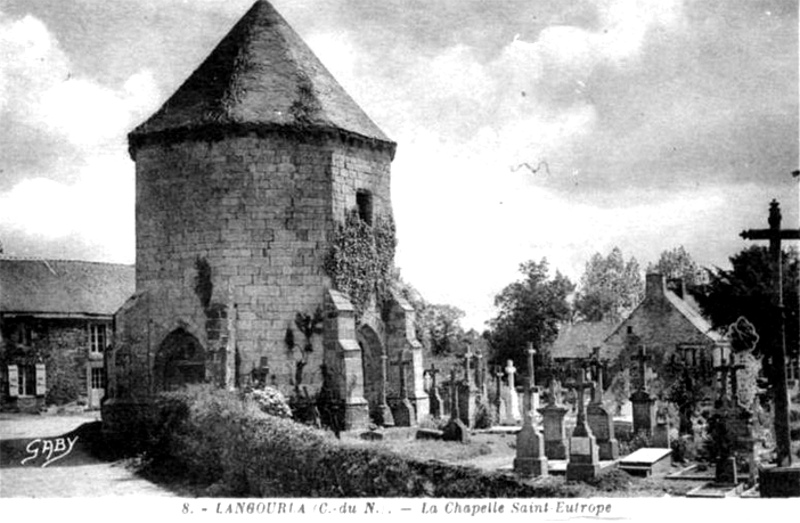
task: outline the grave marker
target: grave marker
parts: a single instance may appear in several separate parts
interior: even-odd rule
[[[631,401],[633,418],[633,431],[635,435],[642,431],[648,436],[652,436],[655,425],[655,399],[646,391],[646,379],[647,369],[646,362],[651,358],[646,353],[646,347],[643,345],[639,347],[638,355],[631,358],[639,362],[639,372],[640,380],[638,389],[630,397]]]
[[[520,407],[519,406],[519,399],[516,390],[515,379],[515,375],[517,371],[512,360],[507,360],[507,365],[505,369],[508,377],[508,387],[507,400],[505,403],[506,408],[502,422],[503,424],[512,425],[516,423],[519,418]]]
[[[615,436],[612,416],[608,413],[603,404],[603,393],[602,366],[599,356],[599,347],[592,358],[587,364],[593,368],[597,380],[594,386],[592,400],[587,408],[587,419],[592,432],[596,439],[598,447],[599,458],[602,460],[615,460],[619,458],[619,444]]]
[[[599,470],[599,456],[596,441],[587,423],[583,396],[584,390],[592,387],[591,383],[584,382],[584,371],[580,370],[577,383],[570,383],[565,386],[570,389],[575,390],[577,398],[577,405],[578,413],[575,428],[570,439],[569,461],[567,465],[566,480],[587,480],[595,477]]]
[[[430,411],[431,417],[438,418],[443,415],[443,402],[438,390],[437,375],[441,370],[436,369],[434,363],[431,363],[428,373],[431,379],[431,386],[429,394]]]
[[[518,474],[525,476],[547,476],[548,472],[547,458],[545,457],[544,442],[542,437],[534,426],[531,409],[532,405],[532,393],[530,380],[525,385],[523,400],[524,406],[524,415],[522,428],[516,435],[516,458],[514,462],[514,471]]]
[[[470,438],[468,429],[461,420],[459,415],[458,396],[458,386],[456,382],[456,370],[451,368],[451,374],[449,386],[450,398],[450,418],[443,430],[442,439],[446,441],[458,441],[462,443],[468,443]]]
[[[408,395],[408,391],[406,383],[406,367],[412,363],[403,359],[403,352],[398,352],[397,362],[391,362],[392,365],[398,367],[399,376],[400,396],[395,402],[393,410],[393,415],[394,421],[397,426],[416,426],[417,423],[414,408],[409,399]]]

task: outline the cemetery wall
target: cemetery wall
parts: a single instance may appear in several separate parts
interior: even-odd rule
[[[288,352],[285,343],[287,329],[293,329],[295,341],[300,348],[305,340],[293,325],[296,313],[313,314],[323,303],[324,291],[331,283],[323,268],[336,222],[344,221],[345,212],[357,207],[357,192],[366,191],[370,196],[371,212],[374,216],[390,214],[389,172],[392,153],[330,138],[308,135],[275,135],[228,137],[220,141],[189,141],[165,146],[145,145],[134,152],[137,166],[137,247],[136,276],[137,292],[147,291],[158,294],[161,299],[152,300],[150,317],[155,320],[152,342],[154,347],[181,322],[194,326],[193,334],[212,354],[219,351],[206,334],[207,308],[202,306],[197,292],[198,259],[206,261],[210,269],[212,289],[210,303],[220,309],[234,303],[237,313],[235,337],[241,360],[240,369],[246,373],[260,365],[261,357],[267,357],[271,376],[267,379],[280,388],[290,387],[299,350]],[[315,338],[311,358],[305,370],[303,383],[320,383],[321,341]]]

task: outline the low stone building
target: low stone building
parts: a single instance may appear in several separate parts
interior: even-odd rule
[[[399,403],[400,371],[408,375],[406,393],[419,419],[427,414],[428,399],[423,389],[422,349],[414,334],[414,310],[390,289],[395,241],[390,195],[390,166],[396,146],[353,101],[269,2],[258,1],[164,105],[129,135],[130,154],[136,165],[136,293],[117,314],[116,348],[109,365],[111,400],[104,412],[106,422],[140,399],[187,383],[210,382],[229,388],[267,383],[293,395],[313,397],[324,385],[327,395],[341,402],[345,427],[366,427],[370,415],[381,411],[383,387]]]
[[[612,363],[616,369],[630,370],[634,388],[638,386],[637,362],[632,358],[643,345],[649,358],[648,365],[652,372],[653,383],[659,388],[667,387],[675,378],[674,373],[685,367],[694,368],[696,376],[706,376],[709,382],[713,376],[713,364],[716,351],[727,350],[729,344],[725,336],[714,330],[712,326],[695,307],[680,282],[674,282],[673,291],[669,289],[663,276],[657,272],[646,275],[645,297],[629,316],[621,322],[602,344],[600,355],[601,359]]]
[[[105,391],[106,376],[103,364],[104,352],[111,340],[113,315],[130,295],[134,287],[134,268],[128,265],[60,260],[4,258],[0,259],[0,359],[2,382],[0,401],[3,408],[33,411],[41,408],[47,400],[55,402],[79,399],[92,408],[98,408]]]

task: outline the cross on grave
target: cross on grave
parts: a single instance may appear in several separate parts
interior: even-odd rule
[[[631,358],[639,362],[640,382],[638,390],[642,391],[646,391],[646,379],[647,369],[646,362],[651,359],[651,356],[646,354],[646,349],[644,345],[641,345],[639,348],[638,354]]]
[[[441,399],[438,392],[437,375],[441,370],[435,368],[433,361],[428,371],[431,378],[431,389],[429,394],[430,410],[430,414],[435,417],[440,417],[442,408]]]
[[[557,380],[555,378],[551,378],[548,388],[549,399],[548,400],[548,406],[555,407],[557,406],[557,393],[558,393],[556,385]]]
[[[588,359],[588,364],[591,368],[595,379],[596,385],[592,399],[592,403],[602,404],[603,400],[604,383],[603,382],[603,367],[600,358],[600,346],[593,349],[592,356]]]
[[[452,367],[451,372],[449,387],[450,393],[450,409],[451,419],[459,419],[458,404],[458,392],[456,382],[456,369]]]
[[[468,345],[467,350],[463,356],[464,364],[465,379],[469,388],[472,389],[473,387],[473,380],[471,364],[472,359],[475,355],[472,351],[472,347]]]
[[[482,364],[483,356],[482,352],[478,351],[475,357],[477,359],[476,363],[475,374],[475,378],[478,388],[482,390],[483,386],[483,371]]]
[[[578,411],[575,429],[573,435],[574,436],[584,437],[590,435],[586,422],[586,414],[584,404],[583,394],[584,390],[592,388],[594,384],[590,382],[585,382],[584,378],[585,372],[582,368],[579,372],[577,382],[571,382],[564,385],[569,389],[575,390],[577,394]]]
[[[515,389],[515,374],[517,371],[513,364],[513,360],[508,359],[505,371],[508,376],[508,386],[512,393]]]
[[[502,378],[504,374],[501,367],[498,365],[494,367],[493,374],[495,378],[496,397],[495,402],[498,412],[498,420],[502,414],[501,412],[502,390],[501,391],[502,383]]]
[[[720,363],[714,370],[720,374],[720,394],[719,399],[721,402],[725,402],[727,398],[727,390],[728,376],[731,368],[724,356],[720,358]]]
[[[535,379],[534,370],[535,372],[534,363],[534,356],[536,353],[532,342],[529,342],[527,351],[528,359],[528,367],[529,377],[528,382],[531,389],[535,386]]]
[[[772,372],[775,407],[774,423],[778,467],[787,467],[792,464],[791,443],[789,420],[789,406],[786,370],[785,321],[782,291],[782,263],[781,240],[800,240],[800,229],[781,229],[781,214],[779,204],[776,200],[771,200],[768,221],[769,229],[751,229],[741,232],[741,238],[748,240],[769,240],[769,252],[772,259],[772,299],[775,312],[775,335],[772,339]]]
[[[738,371],[746,368],[746,365],[740,363],[730,364],[731,380],[731,396],[734,405],[738,404],[739,400],[738,391]]]

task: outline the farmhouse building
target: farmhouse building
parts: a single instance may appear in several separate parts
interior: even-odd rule
[[[104,351],[112,339],[112,317],[134,289],[134,270],[132,266],[78,261],[4,258],[0,259],[0,357],[2,384],[0,399],[3,408],[33,411],[40,409],[46,401],[57,402],[81,399],[91,408],[99,408],[105,389]]]

